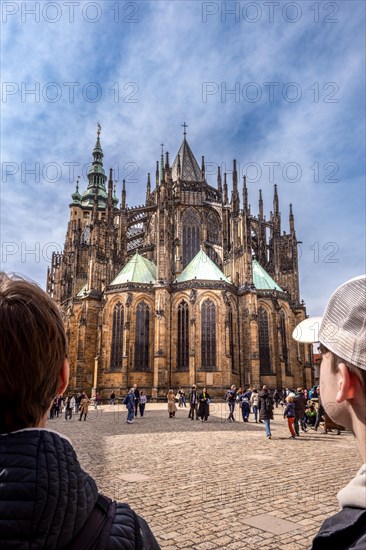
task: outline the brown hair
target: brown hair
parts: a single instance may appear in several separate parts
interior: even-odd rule
[[[0,272],[0,434],[28,427],[37,426],[47,412],[56,395],[60,370],[67,355],[67,340],[61,315],[57,306],[48,295],[35,284],[15,276],[10,277]]]
[[[338,364],[342,363],[346,365],[350,372],[354,373],[359,379],[366,393],[366,370],[360,368],[352,364],[348,361],[340,357],[329,350],[324,345],[320,343],[319,349],[322,354],[331,353],[331,368],[333,373],[336,373],[338,369]]]

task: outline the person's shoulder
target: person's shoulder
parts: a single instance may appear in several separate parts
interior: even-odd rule
[[[345,507],[341,511],[325,520],[313,541],[312,550],[326,550],[333,547],[342,550],[347,550],[351,548],[354,550],[364,550],[366,547],[366,509],[360,508]]]

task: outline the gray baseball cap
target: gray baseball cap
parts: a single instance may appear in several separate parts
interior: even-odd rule
[[[320,342],[332,352],[356,367],[366,370],[366,275],[362,275],[345,282],[334,292],[329,300],[323,317],[314,317],[305,319],[294,330],[292,336],[297,342],[310,343]]]

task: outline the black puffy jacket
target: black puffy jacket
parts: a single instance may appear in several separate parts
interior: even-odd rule
[[[119,504],[99,495],[95,482],[79,465],[74,449],[68,439],[46,429],[28,429],[0,436],[0,549],[58,549],[78,547],[84,550],[91,548],[105,549],[156,550],[160,548],[145,521],[134,513],[127,504]]]
[[[337,514],[326,519],[322,525],[319,532],[313,540],[312,550],[364,550],[366,547],[366,510],[358,508],[345,507]]]

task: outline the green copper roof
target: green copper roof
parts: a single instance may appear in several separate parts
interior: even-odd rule
[[[283,291],[281,288],[265,270],[257,261],[258,260],[253,259],[253,264],[252,262],[253,270],[253,282],[255,286],[258,290],[262,289]]]
[[[194,279],[201,280],[221,281],[232,284],[212,260],[207,256],[205,252],[201,249],[179,276],[176,280],[177,283],[194,280]]]
[[[111,286],[118,285],[130,282],[150,284],[155,282],[157,274],[157,269],[154,263],[136,252],[136,253],[129,261],[117,276],[111,283]]]

